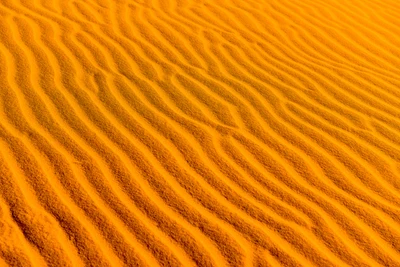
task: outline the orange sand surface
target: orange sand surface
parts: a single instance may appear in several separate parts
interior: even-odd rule
[[[313,266],[400,266],[400,0],[24,0],[0,0],[0,266]]]

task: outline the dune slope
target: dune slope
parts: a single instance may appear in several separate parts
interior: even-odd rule
[[[400,2],[393,0],[268,0],[262,1],[246,0],[0,0],[0,266],[380,266],[400,266],[400,15]]]

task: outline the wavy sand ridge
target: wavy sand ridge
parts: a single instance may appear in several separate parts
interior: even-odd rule
[[[400,48],[400,4],[394,0],[309,0],[305,1],[287,0],[198,0],[67,0],[1,0],[0,8],[0,265],[19,266],[363,266],[400,266]]]

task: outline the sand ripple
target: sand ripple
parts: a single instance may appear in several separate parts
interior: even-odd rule
[[[309,266],[400,266],[400,2],[393,0],[269,0],[263,1],[243,0],[0,0],[0,265],[21,266]]]

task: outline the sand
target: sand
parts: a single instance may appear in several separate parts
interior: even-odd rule
[[[400,266],[400,1],[393,0],[113,0],[0,0],[0,266],[322,266]]]

